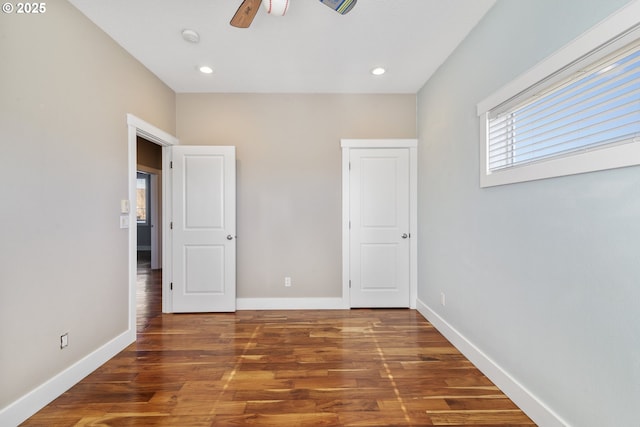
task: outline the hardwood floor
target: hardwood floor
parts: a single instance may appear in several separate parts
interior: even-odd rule
[[[161,314],[160,273],[141,268],[138,272],[138,337],[137,341],[25,422],[22,426],[171,426],[180,427],[257,425],[266,426],[422,426],[438,425],[459,426],[536,426],[533,422],[467,360],[415,310],[364,309],[325,311],[242,311],[232,314]]]

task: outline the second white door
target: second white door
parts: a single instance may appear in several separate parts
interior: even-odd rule
[[[350,227],[350,299],[352,307],[410,307],[410,197],[409,150],[405,148],[377,148],[373,149],[350,149],[349,191]]]

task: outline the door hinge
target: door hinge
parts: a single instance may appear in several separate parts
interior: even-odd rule
[[[349,229],[351,229],[351,221],[349,221]]]
[[[173,161],[170,161],[170,169],[174,168],[173,167]]]
[[[171,281],[170,286],[170,290],[173,290],[173,284]]]
[[[173,227],[173,222],[170,222],[170,228],[172,231]]]
[[[349,280],[349,288],[351,288],[351,280]]]

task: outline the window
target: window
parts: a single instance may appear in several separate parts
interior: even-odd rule
[[[489,113],[488,124],[488,168],[490,172],[567,154],[582,150],[587,150],[610,144],[629,142],[640,136],[640,43],[637,42],[590,68],[578,72],[568,80],[540,95],[532,95],[533,99],[502,111],[498,109]]]
[[[137,172],[136,199],[137,204],[136,213],[136,219],[138,224],[149,224],[149,211],[150,202],[149,198],[150,180],[150,175],[145,173]]]
[[[481,183],[482,187],[640,164],[640,25],[636,25],[598,44],[593,32],[588,33],[590,43],[579,40],[548,59],[517,81],[513,82],[496,95],[478,105],[478,111],[481,118],[483,144],[482,148]],[[583,51],[589,43],[595,46],[576,57],[576,43]],[[608,33],[615,29],[615,25],[610,25]]]

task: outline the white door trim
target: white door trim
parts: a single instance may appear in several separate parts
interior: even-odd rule
[[[343,287],[342,294],[343,308],[351,308],[349,283],[350,273],[349,258],[350,250],[349,227],[350,215],[349,211],[350,197],[349,150],[359,148],[409,148],[410,175],[409,177],[410,185],[409,195],[410,199],[410,231],[411,235],[410,244],[410,308],[416,309],[417,293],[417,239],[418,235],[417,228],[417,184],[418,180],[417,169],[417,139],[341,139],[342,155],[342,283]]]
[[[128,136],[128,196],[130,208],[129,213],[129,243],[128,248],[129,266],[128,270],[129,276],[129,335],[133,342],[136,337],[136,292],[137,270],[137,253],[136,202],[137,156],[136,152],[137,135],[162,147],[162,171],[168,171],[168,160],[167,147],[179,144],[179,139],[131,114],[127,114]],[[168,173],[162,173],[162,212],[162,231],[162,266],[163,270],[162,299],[163,312],[170,312],[169,281],[164,279],[170,277],[170,271],[167,271],[167,255],[169,219],[167,214],[170,198],[167,192],[170,186]]]

